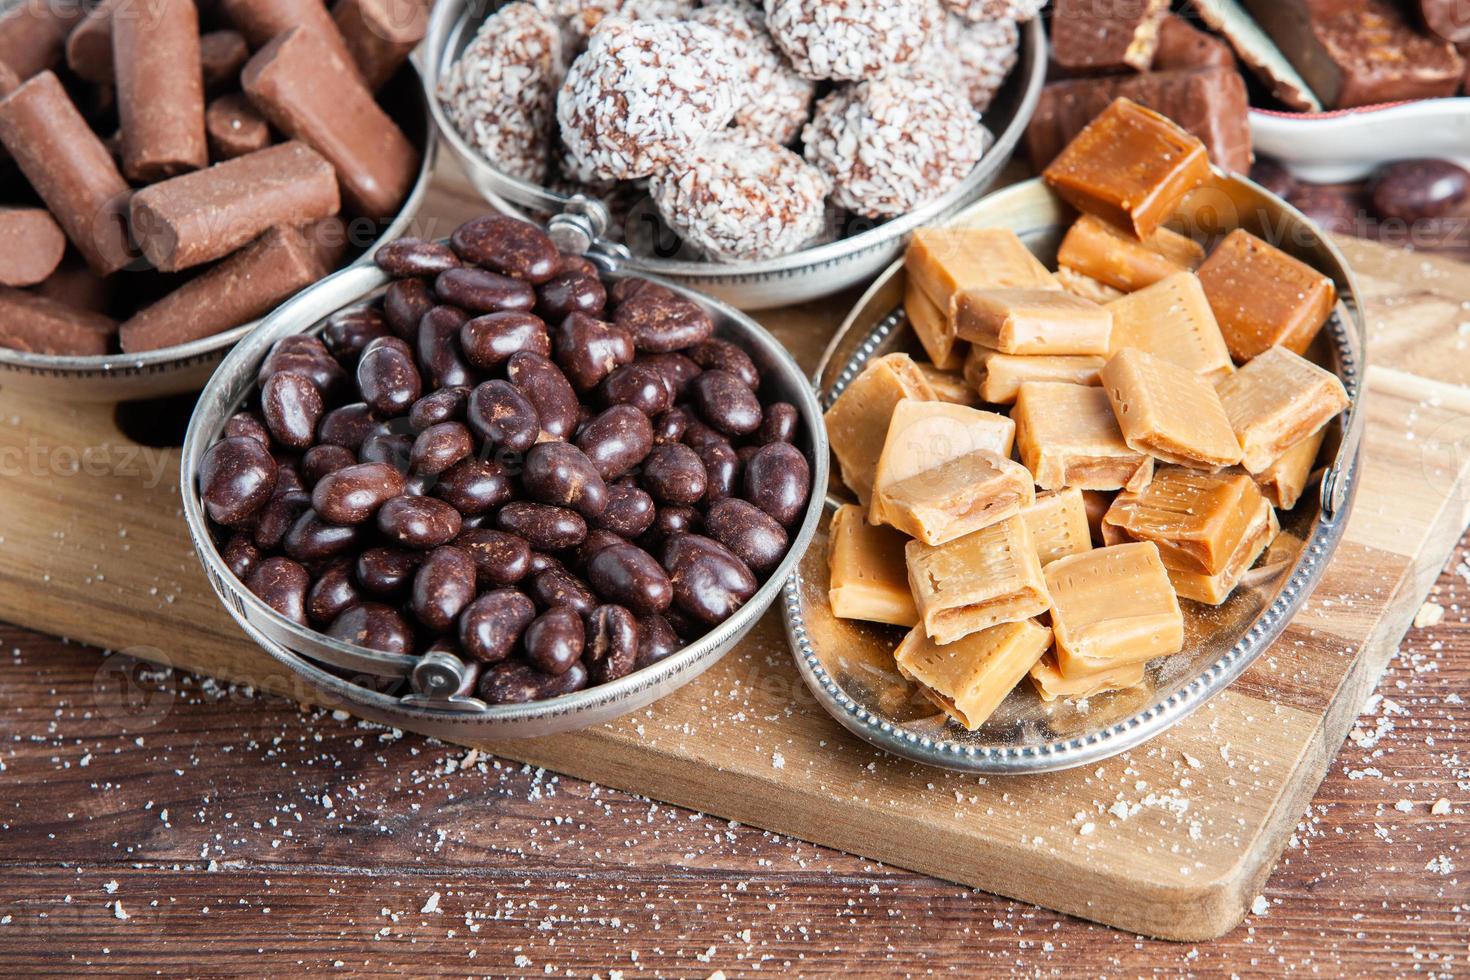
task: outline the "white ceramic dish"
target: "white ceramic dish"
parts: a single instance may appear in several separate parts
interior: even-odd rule
[[[1426,158],[1448,159],[1470,168],[1470,97],[1424,100],[1321,113],[1292,113],[1253,109],[1249,117],[1256,152],[1279,159],[1297,178],[1316,183],[1337,183],[1365,178],[1382,165],[1396,160]]]

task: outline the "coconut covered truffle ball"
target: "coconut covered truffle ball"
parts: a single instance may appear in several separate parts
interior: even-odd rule
[[[574,55],[605,19],[615,17],[627,20],[686,20],[698,5],[696,0],[531,0],[544,13],[558,21],[572,47],[570,54]]]
[[[733,261],[753,260],[783,255],[799,249],[823,233],[827,211],[825,200],[830,189],[828,178],[794,152],[773,141],[732,130],[715,137],[650,181],[650,195],[664,221],[690,243],[714,259]]]
[[[558,97],[557,115],[565,148],[576,160],[576,171],[601,179],[636,179],[664,169],[730,123],[741,91],[737,64],[722,36],[705,25],[689,22],[625,21],[594,32],[586,50],[572,64]]]
[[[986,111],[1018,59],[1019,29],[1013,21],[984,21],[971,23],[955,15],[946,15],[929,51],[914,68],[916,72],[932,75],[965,95],[977,111]]]
[[[765,0],[767,30],[798,73],[811,79],[864,80],[898,72],[921,56],[937,23],[939,12],[936,0]]]
[[[489,161],[512,176],[540,184],[548,175],[557,92],[564,68],[561,33],[553,22],[529,2],[515,2],[505,5],[483,23],[473,40],[442,81],[438,94],[448,119],[465,140]]]
[[[971,22],[1008,20],[1014,22],[1026,22],[1035,18],[1046,5],[1047,0],[942,0],[944,7]]]
[[[738,62],[744,83],[733,122],[736,127],[752,134],[786,145],[796,139],[810,115],[816,84],[797,73],[786,61],[765,28],[764,15],[756,8],[747,4],[726,3],[699,9],[693,16],[694,20],[715,30],[725,38]]]
[[[972,106],[946,83],[926,75],[888,77],[844,87],[823,98],[803,133],[806,158],[832,180],[834,203],[866,217],[889,217],[904,214],[950,190],[967,176],[981,157],[988,138]]]

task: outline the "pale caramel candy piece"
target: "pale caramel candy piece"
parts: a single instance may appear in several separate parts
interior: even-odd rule
[[[1102,528],[1104,517],[1118,495],[1113,492],[1089,490],[1083,489],[1082,493],[1087,519],[1092,541],[1096,544],[1106,544]]]
[[[835,617],[911,627],[919,623],[918,614],[908,582],[904,551],[905,537],[890,528],[868,525],[861,507],[850,504],[838,508],[831,519],[828,535],[829,603]]]
[[[1015,403],[1021,384],[1030,381],[1051,381],[1092,386],[1101,385],[1099,373],[1106,361],[1105,357],[1093,355],[1009,355],[989,348],[974,346],[966,359],[964,373],[967,382],[978,391],[983,402],[999,405]]]
[[[1127,294],[1123,291],[1065,265],[1059,265],[1055,275],[1064,290],[1073,295],[1101,304],[1107,304]]]
[[[1022,510],[1021,515],[1027,526],[1040,561],[1043,567],[1052,561],[1065,556],[1091,550],[1092,546],[1091,532],[1082,491],[1074,487],[1037,495],[1033,504]]]
[[[1182,610],[1154,542],[1136,542],[1098,549],[1056,560],[1047,566],[1043,574],[1052,602],[1051,616],[1056,643],[1057,663],[1063,677],[1073,678],[1120,665],[1139,663],[1181,651],[1184,639]]]
[[[1219,605],[1229,598],[1248,570],[1252,567],[1279,532],[1279,524],[1270,503],[1262,499],[1247,532],[1220,572],[1214,575],[1168,568],[1169,578],[1179,596],[1210,605]]]
[[[965,346],[958,341],[947,310],[940,308],[910,277],[905,288],[905,311],[911,327],[935,367],[945,370],[956,369],[962,364]]]
[[[1254,476],[1265,497],[1276,507],[1285,510],[1293,509],[1304,491],[1313,469],[1326,432],[1324,427],[1295,445]]]
[[[1034,485],[1029,471],[1021,464],[982,448],[895,483],[878,482],[875,488],[875,506],[881,507],[881,521],[929,545],[940,545],[1016,515],[1034,502]]]
[[[1063,678],[1054,653],[1047,653],[1030,669],[1029,676],[1042,701],[1051,702],[1060,699],[1083,700],[1106,692],[1127,689],[1142,684],[1145,667],[1143,663],[1124,664],[1089,673],[1081,674],[1074,678]]]
[[[1056,382],[1026,382],[1021,385],[1011,417],[1017,424],[1016,438],[1020,457],[1041,489],[1052,490],[1073,486],[1088,490],[1142,489],[1153,476],[1153,457],[1130,448],[1124,439],[1104,389]]]
[[[900,674],[917,685],[922,694],[967,730],[975,731],[988,719],[1052,644],[1052,630],[1029,619],[984,629],[947,645],[937,645],[919,627],[911,631],[895,650],[895,661]]]
[[[1177,273],[1196,269],[1205,258],[1204,248],[1192,239],[1166,228],[1160,228],[1145,239],[1140,239],[1129,232],[1091,214],[1083,214],[1071,227],[1059,247],[1057,263],[1125,293],[1136,291]]]
[[[1103,539],[1108,545],[1126,541],[1150,541],[1156,544],[1167,567],[1209,575],[1219,574],[1237,550],[1264,500],[1251,477],[1237,470],[1207,473],[1182,467],[1160,467],[1149,486],[1135,493],[1120,493],[1102,520]]]
[[[1338,377],[1279,345],[1269,349],[1232,374],[1217,382],[1217,392],[1243,451],[1242,465],[1253,474],[1261,473],[1288,450],[1320,429],[1349,405],[1350,401]]]
[[[1022,355],[1107,355],[1109,348],[1113,316],[1106,307],[1064,291],[1032,289],[967,290],[958,297],[954,319],[955,328],[959,338],[1006,353]]]
[[[1215,470],[1240,462],[1241,450],[1220,399],[1210,381],[1195,372],[1132,347],[1127,348],[1115,354],[1101,370],[1102,381],[1127,446],[1166,462],[1204,469]]]
[[[1137,348],[1196,372],[1213,381],[1234,371],[1234,365],[1211,307],[1198,277],[1189,272],[1179,272],[1110,303],[1107,308],[1113,313],[1112,354],[1126,347]]]
[[[906,252],[905,267],[909,281],[918,286],[945,315],[952,318],[956,295],[965,290],[996,288],[1036,288],[1061,290],[1055,278],[1010,229],[941,228],[932,227],[916,229]]]
[[[1304,354],[1331,314],[1337,298],[1335,285],[1329,277],[1243,229],[1236,229],[1224,238],[1197,272],[1233,358],[1246,362],[1277,344],[1297,354]]]
[[[1174,212],[1185,195],[1213,178],[1205,145],[1165,116],[1120,97],[1083,129],[1043,172],[1044,181],[1059,195],[1084,213],[1092,214],[1128,230],[1141,239],[1150,237]]]
[[[838,461],[843,480],[866,508],[869,503],[873,482],[894,407],[902,399],[934,400],[934,392],[920,370],[907,354],[888,354],[871,362],[859,376],[850,383],[825,414],[831,448]]]
[[[918,366],[933,390],[936,400],[969,407],[977,406],[980,402],[978,391],[970,386],[962,374],[952,370],[943,370],[925,362],[918,362]]]
[[[937,547],[910,540],[905,548],[909,582],[925,633],[937,644],[947,644],[968,635],[1003,623],[1021,621],[1046,611],[1050,604],[1036,551],[1025,523],[1018,515]]]

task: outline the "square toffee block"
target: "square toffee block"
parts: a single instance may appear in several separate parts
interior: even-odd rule
[[[860,506],[849,504],[838,508],[831,520],[828,533],[829,603],[835,617],[913,627],[919,619],[908,581],[904,550],[906,539],[892,528],[869,525]]]
[[[1174,213],[1184,196],[1211,179],[1212,173],[1204,144],[1162,115],[1121,97],[1090,123],[1044,171],[1044,180],[1062,197],[1083,212],[1094,215],[1126,229],[1141,239],[1150,237]]]
[[[929,638],[942,646],[975,632],[1004,623],[1023,620],[1046,611],[1050,606],[1039,561],[1024,520],[1016,516],[940,546],[929,546],[920,541],[910,541],[905,548],[909,580],[924,629]]]
[[[954,321],[956,333],[961,339],[1009,354],[1032,355],[1104,355],[1108,354],[1113,317],[1106,307],[1064,291],[1029,289],[968,290],[957,297]]]
[[[895,649],[895,661],[900,674],[916,684],[927,699],[968,730],[976,730],[988,719],[1052,644],[1052,630],[1030,619],[981,630],[945,646],[936,644],[916,626]]]
[[[928,545],[941,545],[1016,515],[1034,502],[1034,484],[1029,471],[1021,463],[981,448],[894,483],[879,482],[875,489],[875,504],[881,505],[884,522]]]
[[[1326,433],[1325,427],[1293,446],[1254,477],[1263,494],[1275,507],[1285,510],[1293,509],[1305,490]]]
[[[1027,526],[1042,566],[1062,557],[1092,549],[1091,531],[1082,491],[1074,487],[1037,495],[1032,505],[1022,510],[1021,515]]]
[[[1138,489],[1147,485],[1153,474],[1154,459],[1127,446],[1103,388],[1053,382],[1027,382],[1021,385],[1012,416],[1017,425],[1017,443],[1021,460],[1032,473],[1038,486],[1049,491],[1073,486],[1086,490]]]
[[[1015,423],[1006,416],[945,402],[903,399],[894,408],[877,467],[868,518],[871,523],[894,523],[887,518],[884,490],[898,485],[922,473],[981,449],[1008,459],[1013,448]]]
[[[1272,347],[1236,372],[1217,383],[1217,391],[1243,451],[1242,465],[1253,474],[1262,472],[1291,448],[1320,429],[1349,405],[1350,401],[1338,377],[1283,347]]]
[[[1065,291],[1075,296],[1105,305],[1127,294],[1123,291],[1077,270],[1060,264],[1055,275]]]
[[[1234,230],[1218,245],[1197,272],[1232,357],[1239,361],[1248,361],[1277,344],[1297,354],[1303,354],[1329,317],[1337,300],[1336,288],[1330,278],[1265,241],[1241,229]]]
[[[1057,661],[1063,677],[1071,678],[1118,666],[1140,663],[1181,651],[1184,637],[1182,611],[1156,546],[1151,542],[1137,542],[1098,549],[1053,561],[1043,572],[1052,603],[1052,622],[1056,641]]]
[[[1046,356],[1005,354],[989,348],[974,346],[966,359],[964,371],[966,380],[978,391],[984,402],[997,405],[1013,404],[1017,398],[1021,385],[1029,381],[1049,381],[1094,386],[1101,385],[1099,373],[1107,359],[1101,355],[1068,355]]]
[[[947,317],[953,314],[953,298],[965,290],[997,288],[1035,288],[1061,290],[1054,276],[1030,251],[1013,231],[1006,229],[943,228],[920,228],[915,231],[905,255],[905,269],[910,281],[920,288]]]
[[[1130,346],[1184,367],[1214,381],[1234,371],[1234,365],[1214,313],[1199,278],[1191,272],[1183,270],[1108,304],[1108,308],[1113,315],[1112,354]]]
[[[1197,572],[1168,568],[1169,578],[1179,596],[1209,605],[1219,605],[1229,598],[1245,575],[1279,533],[1280,528],[1274,511],[1269,502],[1262,499],[1244,537],[1221,571],[1214,575],[1205,575]]]
[[[868,506],[879,460],[895,406],[903,399],[934,400],[934,392],[922,373],[907,354],[889,354],[870,363],[859,376],[850,383],[825,414],[831,448],[838,461],[843,481],[864,507]]]
[[[928,363],[918,362],[917,366],[933,390],[936,400],[965,407],[977,407],[980,403],[979,393],[968,384],[959,370],[945,370]]]
[[[963,362],[964,346],[957,338],[947,310],[943,309],[926,294],[910,276],[905,288],[905,311],[910,324],[930,360],[939,369],[952,370],[958,368]]]
[[[1177,273],[1196,269],[1205,258],[1204,248],[1192,239],[1166,228],[1160,228],[1145,239],[1139,239],[1129,232],[1093,215],[1085,214],[1077,219],[1068,231],[1058,251],[1058,265],[1082,274],[1125,293],[1136,291]]]
[[[1086,699],[1101,693],[1135,687],[1143,682],[1145,667],[1143,663],[1125,664],[1067,678],[1062,676],[1055,653],[1050,651],[1034,664],[1029,673],[1032,683],[1043,701],[1050,702],[1063,698],[1074,700]]]
[[[1264,499],[1251,477],[1237,470],[1211,473],[1173,466],[1159,467],[1150,485],[1137,493],[1120,493],[1104,516],[1102,527],[1105,544],[1150,540],[1157,545],[1165,566],[1212,576],[1222,571],[1247,535]]]
[[[1210,381],[1190,370],[1134,348],[1127,348],[1114,355],[1104,367],[1100,376],[1127,446],[1161,461],[1213,471],[1240,462],[1241,449],[1221,402]]]

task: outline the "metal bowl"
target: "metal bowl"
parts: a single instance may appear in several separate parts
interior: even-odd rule
[[[1048,45],[1040,18],[1022,25],[1018,64],[984,118],[996,140],[965,181],[943,196],[906,215],[840,240],[771,259],[736,263],[677,260],[633,255],[623,244],[600,240],[599,248],[617,256],[626,271],[672,280],[741,309],[758,310],[796,304],[835,293],[874,276],[901,252],[907,235],[918,227],[941,222],[981,196],[992,185],[1011,158],[1035,110],[1045,78]],[[545,216],[569,212],[588,215],[599,240],[605,236],[611,219],[603,202],[581,196],[571,197],[502,172],[465,141],[445,115],[437,95],[439,81],[464,50],[489,12],[501,5],[501,0],[442,0],[432,11],[422,55],[426,99],[440,134],[460,162],[470,182],[490,205],[504,212],[539,220]]]
[[[1316,585],[1342,535],[1353,494],[1363,416],[1359,402],[1367,330],[1358,287],[1340,252],[1299,212],[1244,178],[1219,175],[1216,183],[1186,200],[1184,229],[1204,241],[1237,226],[1261,235],[1333,278],[1342,299],[1311,354],[1337,371],[1353,401],[1346,415],[1335,420],[1318,462],[1325,467],[1318,496],[1309,494],[1291,511],[1281,514],[1282,534],[1228,602],[1215,608],[1185,600],[1186,640],[1182,653],[1150,663],[1143,687],[1095,697],[1086,702],[1042,702],[1025,682],[978,731],[970,732],[948,721],[897,674],[892,654],[903,630],[834,618],[828,603],[828,570],[821,535],[788,584],[782,599],[788,634],[802,676],[817,699],[837,721],[874,745],[916,761],[955,770],[991,774],[1035,773],[1085,765],[1128,749],[1170,728],[1225,688],[1271,645]],[[871,359],[891,352],[919,350],[902,308],[905,278],[900,262],[888,270],[859,303],[826,352],[816,374],[824,405],[830,405]],[[1043,261],[1051,263],[1061,238],[1075,214],[1038,179],[999,191],[960,215],[955,225],[1012,228]]]
[[[77,357],[37,354],[0,347],[0,385],[10,390],[75,402],[110,402],[177,394],[201,389],[228,350],[262,321],[257,320],[181,345],[140,353]],[[428,188],[436,157],[437,139],[417,70],[407,65],[384,90],[382,97],[422,156],[417,177],[397,216],[391,221],[353,264],[361,263],[382,243],[402,236],[418,212]]]
[[[828,479],[829,454],[821,410],[809,381],[780,343],[747,316],[672,283],[664,284],[701,304],[716,322],[716,334],[741,346],[763,372],[762,398],[795,404],[802,422],[798,446],[812,463],[813,495],[784,560],[744,606],[717,628],[665,660],[611,683],[533,704],[490,706],[477,700],[467,688],[465,665],[452,655],[418,657],[387,654],[342,643],[282,617],[245,588],[226,567],[207,524],[196,484],[201,459],[255,384],[257,371],[271,345],[286,335],[319,333],[328,314],[376,298],[390,280],[372,265],[346,269],[299,294],[262,321],[261,326],[231,351],[199,397],[182,449],[181,496],[191,538],[213,588],[241,627],[271,655],[297,673],[313,690],[368,717],[434,734],[492,738],[540,736],[600,723],[643,706],[693,679],[727,653],[773,603],[812,539],[821,520]],[[613,278],[630,274],[605,265]],[[363,676],[346,680],[341,672]]]

